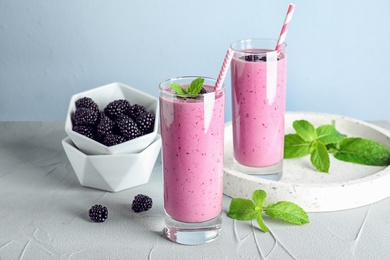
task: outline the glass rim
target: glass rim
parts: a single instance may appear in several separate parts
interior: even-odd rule
[[[277,39],[267,38],[247,38],[249,39],[244,39],[232,42],[230,46],[230,49],[237,53],[265,53],[270,52],[269,48],[268,50],[245,51],[245,49],[239,49],[236,47],[233,46],[238,44],[242,45],[243,43],[254,42],[270,42],[274,43],[274,47],[276,47],[278,41]],[[284,41],[282,45],[281,51],[283,51],[286,49],[287,45]],[[271,51],[275,51],[273,48]]]
[[[159,84],[159,89],[160,93],[164,93],[164,95],[177,96],[184,97],[188,97],[190,98],[194,96],[193,94],[178,94],[175,92],[168,91],[166,87],[169,87],[169,85],[163,87],[163,85],[169,82],[171,83],[176,82],[180,80],[186,80],[195,79],[200,77],[212,82],[214,86],[210,86],[214,88],[216,81],[217,83],[217,79],[205,76],[178,76],[176,77],[169,78],[163,81]],[[197,96],[204,96],[213,95],[220,92],[220,91],[225,89],[225,85],[224,82],[219,90],[219,91],[208,92],[204,94],[197,94]],[[187,82],[191,84],[191,81]]]

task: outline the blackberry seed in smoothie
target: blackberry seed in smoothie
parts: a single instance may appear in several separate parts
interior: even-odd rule
[[[286,69],[287,59],[284,48],[278,53],[271,48],[276,46],[276,41],[256,39],[250,39],[237,42],[232,44],[232,48],[235,52],[231,65],[232,101],[232,116],[233,136],[234,158],[236,162],[237,169],[246,173],[271,175],[276,174],[274,179],[279,179],[282,172],[282,166],[284,146],[284,121],[286,90]]]
[[[168,238],[176,242],[184,244],[199,244],[207,242],[210,237],[213,239],[218,236],[221,222],[223,183],[223,163],[225,98],[224,89],[216,93],[214,89],[215,80],[206,78],[203,86],[207,93],[199,95],[195,98],[176,94],[169,86],[173,82],[186,87],[196,77],[183,77],[168,80],[160,84],[160,118],[162,142],[162,153],[164,188],[164,206],[166,214],[166,228],[165,232]]]

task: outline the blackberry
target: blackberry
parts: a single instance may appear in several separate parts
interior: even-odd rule
[[[131,105],[130,104],[127,100],[123,99],[119,99],[111,102],[104,108],[104,112],[110,119],[115,120],[119,115],[124,114],[131,109]]]
[[[93,126],[78,125],[74,125],[72,129],[74,131],[91,139],[95,139],[96,137],[95,130]]]
[[[123,136],[115,134],[109,134],[105,136],[102,142],[103,144],[107,146],[111,146],[119,144],[125,142],[126,140]]]
[[[143,113],[146,112],[146,108],[143,106],[142,105],[134,104],[135,105],[131,106],[129,116],[130,114],[130,117],[134,120],[136,120],[137,117]]]
[[[151,198],[145,195],[139,194],[138,195],[134,197],[134,199],[132,203],[132,210],[137,213],[145,211],[147,211],[152,208],[153,203]]]
[[[108,217],[108,209],[104,206],[96,204],[89,209],[89,216],[92,221],[102,223],[100,222],[104,222]]]
[[[75,102],[76,108],[77,109],[82,107],[91,109],[95,111],[99,111],[99,107],[91,98],[87,97],[84,97],[79,99]]]
[[[266,56],[260,55],[245,55],[247,56],[243,56],[239,59],[242,59],[246,61],[258,62],[261,61],[266,61]]]
[[[252,54],[254,55],[248,55],[240,57],[240,59],[247,61],[256,62],[265,62],[267,61],[267,57],[263,55],[258,55]],[[278,56],[277,60],[281,59]]]
[[[95,111],[91,109],[83,107],[81,107],[77,109],[76,110],[73,117],[74,123],[77,125],[92,125],[96,124],[98,119],[99,113],[98,111]]]
[[[155,119],[155,117],[153,113],[148,112],[144,112],[144,113],[137,117],[136,122],[138,126],[139,129],[145,134],[152,132],[153,130]]]
[[[97,125],[97,136],[98,134],[99,138],[104,139],[104,137],[115,132],[114,131],[115,122],[113,121],[103,113],[100,115],[100,119],[98,124]]]
[[[121,115],[116,121],[119,131],[123,137],[127,140],[130,140],[138,137],[142,135],[142,133],[138,127],[137,126],[136,122],[129,117],[125,115]]]
[[[200,94],[206,94],[207,92],[203,87],[202,88],[199,93]]]

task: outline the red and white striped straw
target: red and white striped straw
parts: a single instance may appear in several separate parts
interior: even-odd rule
[[[218,77],[217,80],[215,87],[215,91],[219,90],[221,89],[228,70],[233,56],[234,52],[233,50],[229,48],[226,54]]]
[[[285,40],[289,25],[292,18],[293,13],[295,9],[295,5],[291,3],[289,6],[284,23],[284,24],[280,33],[280,34],[275,50],[277,51],[281,50]]]

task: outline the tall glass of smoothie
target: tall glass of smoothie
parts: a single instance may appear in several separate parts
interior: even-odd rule
[[[186,89],[196,77],[189,76],[169,79],[161,83],[159,87],[160,95],[160,117],[162,144],[163,177],[164,187],[165,234],[168,239],[181,244],[193,245],[202,244],[213,240],[219,236],[222,220],[221,216],[222,208],[223,184],[224,128],[225,92],[224,86],[217,90],[213,89],[217,80],[205,77],[203,87],[206,93],[195,95],[178,94],[169,87],[174,82]]]
[[[284,120],[286,97],[286,67],[287,63],[286,48],[285,43],[281,50],[275,51],[277,40],[257,39],[248,39],[235,42],[231,44],[231,48],[234,52],[231,67],[232,101],[232,118],[233,140],[234,157],[235,161],[234,167],[241,172],[252,174],[260,174],[264,177],[276,180],[280,179],[282,175],[283,165],[284,139]]]

